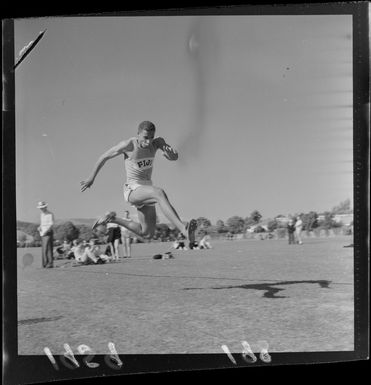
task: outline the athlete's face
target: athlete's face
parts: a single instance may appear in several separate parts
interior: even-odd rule
[[[142,130],[142,131],[138,133],[138,138],[139,144],[141,148],[145,148],[149,147],[152,142],[154,138],[155,132],[153,131]]]

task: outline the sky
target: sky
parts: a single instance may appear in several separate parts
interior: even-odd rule
[[[157,153],[152,177],[155,186],[162,187],[183,220],[203,216],[214,222],[236,215],[246,218],[255,209],[265,218],[311,211],[323,212],[348,199],[353,200],[352,41],[352,15],[243,15],[234,16],[60,17],[15,19],[15,56],[45,28],[45,36],[16,71],[16,200],[18,220],[38,222],[37,201],[46,200],[57,219],[98,217],[110,209],[121,213],[128,208],[134,216],[136,210],[123,200],[122,187],[126,179],[122,156],[109,160],[101,170],[93,186],[84,193],[80,193],[80,182],[88,177],[100,155],[115,144],[136,135],[139,122],[151,120],[157,127],[156,133],[179,151],[179,160],[172,163]],[[159,220],[165,221],[159,210]]]

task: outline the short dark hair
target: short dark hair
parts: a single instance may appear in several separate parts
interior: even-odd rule
[[[149,131],[155,131],[156,129],[155,125],[152,122],[148,121],[144,121],[140,123],[138,127],[138,132],[140,132],[144,130]]]

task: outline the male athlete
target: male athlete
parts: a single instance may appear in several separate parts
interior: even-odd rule
[[[116,217],[116,212],[108,212],[94,223],[93,229],[102,224],[106,224],[110,222],[123,226],[131,231],[141,238],[148,239],[152,238],[155,232],[156,218],[155,204],[158,204],[166,217],[186,238],[190,242],[194,242],[197,225],[197,221],[193,219],[185,225],[169,201],[167,196],[163,189],[153,186],[151,178],[154,159],[157,150],[160,149],[167,160],[178,160],[178,153],[160,137],[155,137],[155,126],[152,122],[144,121],[139,125],[137,136],[121,142],[104,153],[98,160],[94,168],[90,177],[85,181],[81,181],[81,190],[82,192],[91,187],[100,169],[102,168],[106,161],[120,155],[123,155],[127,177],[127,181],[123,190],[125,200],[133,206],[137,208],[139,223]]]

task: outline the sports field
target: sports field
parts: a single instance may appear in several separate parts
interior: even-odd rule
[[[254,240],[214,241],[212,250],[176,251],[174,259],[154,260],[152,255],[166,251],[170,244],[158,243],[133,245],[133,257],[122,262],[102,265],[72,267],[68,264],[54,269],[41,269],[40,248],[18,249],[18,351],[20,355],[42,355],[46,346],[54,354],[64,354],[63,344],[68,343],[76,355],[78,345],[87,344],[97,354],[109,354],[108,343],[113,342],[119,354],[223,353],[221,345],[227,345],[231,352],[242,352],[241,341],[247,341],[254,350],[259,351],[258,341],[267,340],[270,352],[329,351],[354,350],[353,248],[343,248],[353,242],[350,237],[306,238],[303,245],[288,245],[286,240]],[[30,252],[34,258],[32,264],[23,266],[23,256]],[[59,259],[57,267],[67,262]]]

